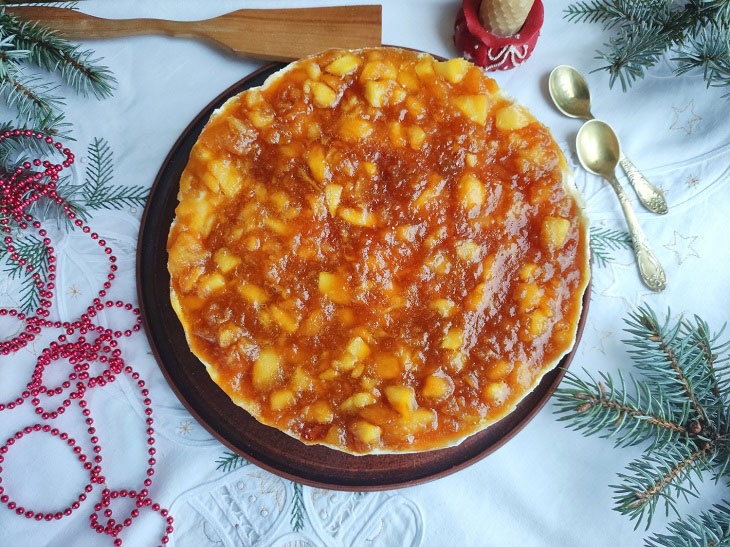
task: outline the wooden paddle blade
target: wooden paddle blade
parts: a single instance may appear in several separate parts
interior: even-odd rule
[[[244,56],[254,56],[261,59],[289,61],[332,48],[354,49],[381,45],[381,15],[382,9],[380,5],[363,5],[314,8],[261,10],[240,10],[212,19],[198,22],[198,32]]]
[[[26,19],[37,21],[59,31],[61,36],[76,40],[101,39],[152,34],[161,34],[183,38],[204,38],[214,42],[239,55],[263,59],[288,61],[331,48],[357,48],[377,46],[381,44],[381,22],[382,10],[380,5],[363,5],[292,9],[250,9],[238,10],[212,19],[197,21],[172,21],[153,19],[134,19],[112,20],[95,17],[76,11],[60,8],[23,6],[5,9]]]

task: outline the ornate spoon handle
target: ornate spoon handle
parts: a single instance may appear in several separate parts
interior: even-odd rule
[[[666,287],[666,275],[661,265],[651,249],[636,216],[629,200],[618,181],[614,177],[607,179],[615,191],[622,207],[632,240],[635,255],[641,279],[651,290],[659,292],[663,291]]]
[[[635,191],[640,202],[649,210],[657,214],[666,214],[669,210],[663,194],[660,190],[646,179],[646,178],[625,155],[621,152],[619,163],[625,172]]]

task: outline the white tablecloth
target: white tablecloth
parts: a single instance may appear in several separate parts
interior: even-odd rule
[[[150,495],[173,513],[176,527],[171,543],[181,546],[236,545],[344,546],[357,545],[637,545],[646,533],[612,510],[612,485],[623,466],[640,453],[640,448],[614,450],[609,442],[595,438],[586,439],[557,422],[550,404],[515,438],[487,459],[445,479],[398,491],[362,494],[303,488],[305,527],[295,532],[291,521],[294,485],[250,464],[226,474],[215,467],[225,449],[185,411],[161,376],[142,332],[122,342],[126,357],[147,378],[155,406],[158,466]],[[594,114],[613,123],[628,154],[649,178],[665,189],[671,211],[665,218],[646,213],[636,204],[638,215],[668,275],[669,287],[662,295],[651,294],[640,282],[629,251],[616,250],[612,264],[594,270],[593,293],[587,325],[572,369],[595,371],[632,367],[622,339],[622,318],[636,305],[645,301],[663,313],[670,305],[672,314],[699,312],[716,327],[727,319],[729,270],[730,150],[727,125],[730,103],[719,90],[706,90],[700,76],[673,77],[664,61],[628,93],[608,89],[606,73],[588,73],[600,64],[593,53],[606,39],[597,25],[573,24],[562,19],[563,1],[547,0],[542,34],[532,58],[519,69],[494,75],[499,84],[530,108],[551,130],[572,163],[576,163],[573,141],[580,123],[560,116],[549,103],[546,80],[551,67],[566,62],[586,73],[594,98]],[[138,37],[89,43],[117,75],[119,85],[114,97],[101,102],[70,97],[67,111],[74,128],[77,176],[83,175],[87,145],[95,136],[107,139],[115,153],[115,183],[151,185],[163,159],[182,130],[211,98],[261,64],[223,54],[203,43],[162,37]],[[48,437],[23,439],[6,459],[3,485],[20,503],[37,511],[62,507],[75,497],[86,478],[68,450]],[[89,396],[105,455],[105,473],[112,488],[140,488],[144,470],[143,406],[126,376]],[[454,57],[451,35],[457,0],[383,0],[383,41]],[[90,300],[106,263],[76,232],[55,238],[60,261],[55,311],[63,317],[77,316]],[[0,545],[16,546],[112,544],[87,527],[94,502],[90,500],[72,516],[53,523],[29,521],[0,506]],[[243,7],[298,7],[339,3],[307,1],[223,1],[215,3],[173,0],[138,2],[85,2],[80,6],[89,13],[111,17],[205,18]],[[134,260],[140,210],[95,214],[90,224],[109,241],[121,260],[114,297],[135,302]],[[618,203],[604,183],[576,168],[576,182],[585,195],[593,225],[624,229]],[[34,366],[34,345],[12,357],[0,359],[0,401],[21,391]],[[127,545],[156,545],[163,530],[160,518],[146,513],[121,535]],[[0,440],[35,419],[28,404],[0,415]],[[720,498],[720,491],[707,481],[700,499],[678,504],[683,511],[694,512]],[[86,439],[77,410],[57,419],[59,427]],[[13,304],[17,289],[6,277],[0,277],[0,305]],[[658,513],[651,530],[660,531],[666,522]]]

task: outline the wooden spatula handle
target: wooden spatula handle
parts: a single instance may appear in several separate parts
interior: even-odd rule
[[[101,39],[154,34],[162,34],[177,37],[201,37],[215,42],[238,54],[272,60],[290,60],[333,47],[348,48],[368,47],[380,44],[381,8],[375,5],[290,9],[249,9],[239,10],[211,19],[196,21],[172,21],[156,19],[128,19],[114,20],[101,18],[62,8],[22,6],[5,9],[26,19],[39,21],[70,39]]]
[[[185,25],[190,23],[152,19],[129,19],[113,20],[96,17],[75,10],[60,8],[23,6],[6,9],[11,12],[29,20],[38,21],[47,26],[58,31],[65,37],[72,40],[91,39],[103,39],[154,34],[166,34],[173,35]]]

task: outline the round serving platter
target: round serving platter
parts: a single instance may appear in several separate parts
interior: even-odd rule
[[[137,256],[137,288],[145,331],[156,359],[167,381],[182,403],[211,434],[232,450],[253,463],[278,475],[304,484],[331,489],[361,491],[390,489],[413,485],[443,477],[471,465],[496,450],[523,428],[544,405],[561,380],[574,355],[584,327],[589,303],[590,284],[586,290],[574,349],[560,361],[557,368],[546,374],[536,388],[507,416],[483,431],[450,448],[414,454],[355,456],[321,446],[306,445],[278,430],[260,423],[231,400],[212,380],[202,363],[189,350],[182,327],[172,307],[169,296],[170,279],[167,267],[167,238],[177,204],[178,184],[192,148],[213,111],[231,97],[249,88],[261,85],[269,75],[286,65],[273,62],[252,73],[227,89],[202,110],[183,132],[164,161],[152,188],[141,222]]]

